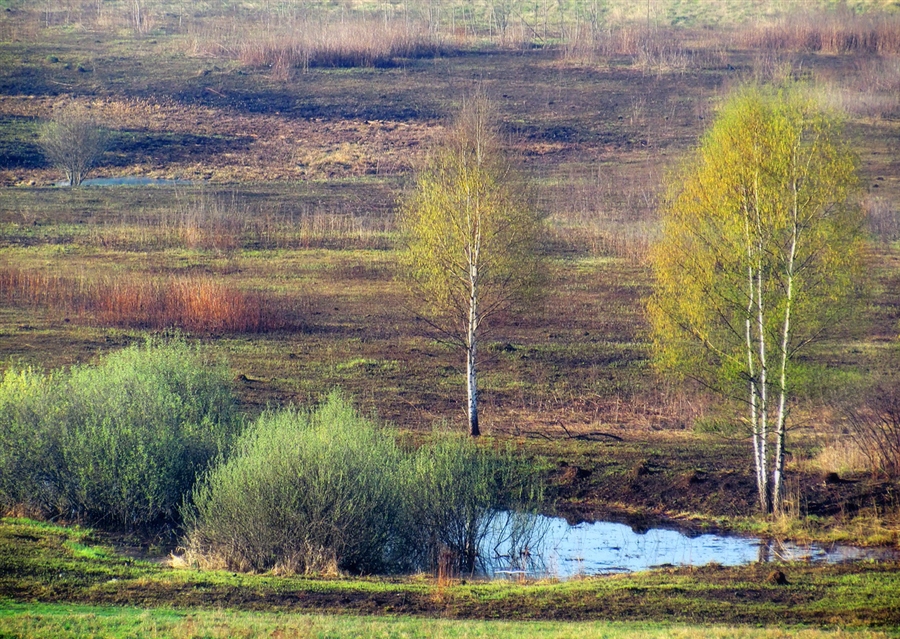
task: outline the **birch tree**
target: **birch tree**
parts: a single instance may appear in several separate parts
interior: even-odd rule
[[[858,283],[862,237],[862,214],[853,197],[856,184],[855,157],[845,142],[838,120],[795,91],[748,86],[729,99],[696,153],[672,182],[671,194],[662,212],[663,233],[651,256],[656,286],[648,306],[657,360],[661,368],[692,378],[744,404],[744,413],[752,443],[759,507],[764,513],[783,511],[785,448],[798,354],[847,314]]]
[[[401,262],[411,287],[421,304],[422,315],[447,341],[462,348],[466,358],[467,416],[470,435],[479,436],[477,363],[479,340],[491,317],[531,298],[538,292],[543,272],[538,248],[543,219],[529,203],[526,186],[513,169],[503,151],[496,128],[492,104],[484,96],[476,96],[464,106],[443,144],[433,152],[417,179],[416,188],[401,211],[401,224],[406,240]]]

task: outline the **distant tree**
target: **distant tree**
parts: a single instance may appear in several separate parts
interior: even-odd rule
[[[70,105],[61,110],[54,118],[43,127],[39,141],[48,160],[63,171],[70,186],[79,186],[90,171],[97,163],[107,147],[107,135],[89,111],[77,105]]]
[[[434,151],[418,177],[415,190],[402,209],[401,221],[406,240],[402,264],[411,287],[421,302],[425,319],[447,339],[465,350],[467,366],[467,412],[470,435],[480,435],[478,413],[477,354],[480,334],[490,316],[537,295],[544,271],[538,247],[542,229],[542,218],[530,204],[526,186],[513,169],[503,152],[494,122],[493,106],[485,96],[476,96],[466,103],[442,146]]]
[[[857,184],[854,155],[845,143],[839,122],[796,92],[755,86],[742,89],[727,102],[686,169],[672,181],[672,193],[662,212],[663,236],[651,254],[656,286],[648,307],[657,359],[662,368],[694,379],[745,403],[752,439],[760,508],[765,512],[782,511],[786,428],[798,364],[795,356],[847,313],[858,284],[863,215],[852,197]]]

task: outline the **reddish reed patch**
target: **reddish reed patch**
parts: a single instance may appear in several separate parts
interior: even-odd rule
[[[7,304],[46,309],[97,325],[156,329],[175,327],[195,332],[262,332],[287,328],[295,324],[281,305],[259,293],[237,290],[208,277],[196,276],[181,278],[143,279],[123,275],[94,280],[83,277],[73,277],[45,272],[7,268],[0,271],[0,299]]]

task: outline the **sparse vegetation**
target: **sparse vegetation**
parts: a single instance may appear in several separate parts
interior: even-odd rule
[[[866,400],[862,405],[845,410],[846,423],[850,441],[855,449],[867,462],[866,467],[873,472],[894,479],[900,478],[900,391],[892,375],[880,380],[865,394]]]
[[[50,122],[44,126],[40,138],[40,143],[49,161],[63,171],[69,186],[75,187],[80,186],[90,171],[97,163],[107,148],[107,135],[91,113],[77,103],[61,107]]]

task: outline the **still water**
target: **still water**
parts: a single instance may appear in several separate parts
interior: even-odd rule
[[[899,559],[900,552],[892,548],[864,548],[842,545],[802,545],[750,537],[712,534],[688,534],[674,529],[656,528],[638,531],[625,524],[604,521],[571,525],[561,518],[534,516],[537,534],[544,533],[541,541],[525,551],[524,560],[522,551],[512,554],[500,543],[486,567],[486,573],[492,577],[554,577],[565,579],[578,576],[633,572],[666,566],[699,566],[715,563],[725,566],[737,566],[759,561],[806,561],[834,563],[872,559]],[[492,547],[490,538],[485,546]]]

